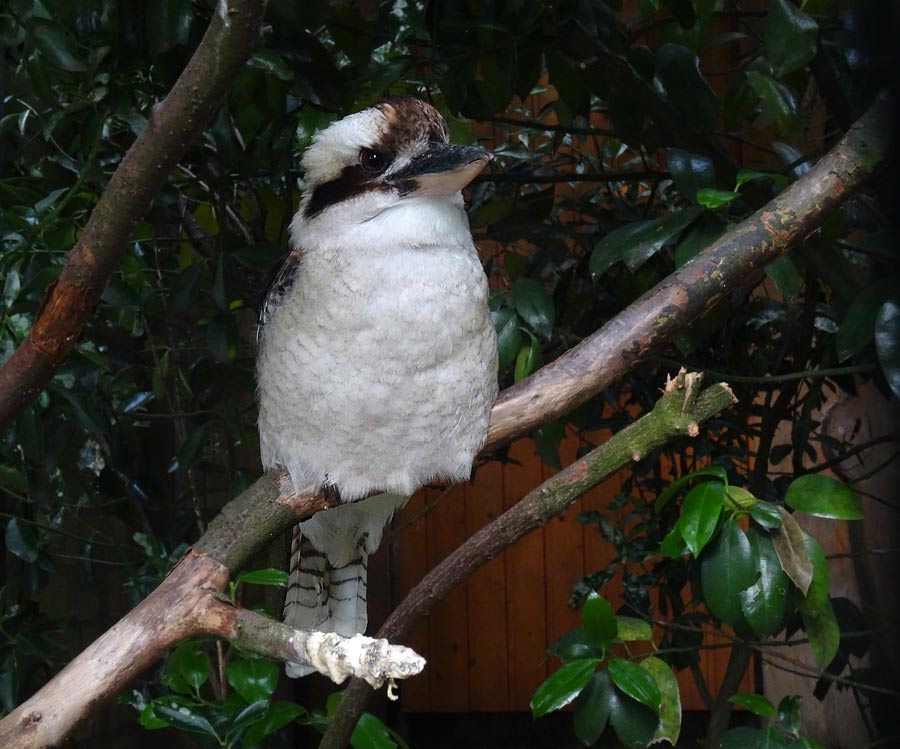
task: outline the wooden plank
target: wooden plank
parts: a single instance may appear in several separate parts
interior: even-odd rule
[[[584,575],[584,552],[585,528],[577,519],[583,508],[583,502],[579,499],[562,515],[551,519],[544,528],[545,542],[545,565],[552,581],[547,586],[546,594],[547,618],[547,645],[565,633],[581,626],[580,610],[573,609],[568,606],[573,587]],[[561,465],[566,466],[574,462],[579,443],[577,437],[571,432],[563,439],[559,450]],[[543,480],[547,479],[558,471],[542,463]],[[594,533],[593,529],[588,529],[589,533]]]
[[[402,600],[416,583],[427,573],[427,543],[426,518],[422,513],[431,490],[420,490],[411,499],[394,524],[397,535],[393,545],[397,548],[393,558],[396,562],[398,595],[397,600]],[[431,709],[429,677],[426,672],[403,681],[400,688],[403,708],[409,712],[427,712]],[[414,629],[407,644],[424,657],[429,658],[430,652],[428,618],[420,621]]]
[[[470,711],[504,712],[509,710],[509,687],[506,648],[498,645],[507,641],[506,573],[504,555],[501,554],[476,571],[467,583],[468,625],[468,689],[470,697]],[[503,467],[498,461],[494,461],[478,469],[474,477],[466,504],[466,529],[468,537],[503,513]]]
[[[429,675],[432,712],[467,712],[469,708],[467,683],[468,668],[467,583],[456,587],[429,615],[430,658],[426,670]],[[429,512],[427,526],[428,552],[428,568],[434,568],[466,539],[465,501],[469,484],[461,484],[453,488],[441,499],[439,491],[436,499],[441,500]]]
[[[508,629],[507,650],[509,674],[509,708],[514,711],[528,711],[531,697],[534,691],[547,676],[545,649],[547,642],[546,606],[545,597],[546,577],[543,530],[539,529],[529,534],[505,551]],[[523,438],[508,449],[510,458],[519,461],[522,465],[507,464],[503,466],[504,503],[507,508],[541,483],[542,469],[531,441]]]

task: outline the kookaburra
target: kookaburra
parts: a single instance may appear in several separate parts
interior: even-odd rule
[[[296,488],[318,484],[338,493],[343,503],[300,524],[293,537],[285,621],[296,628],[333,631],[346,637],[366,630],[366,557],[378,547],[386,523],[416,489],[429,482],[455,482],[469,478],[473,459],[485,443],[489,413],[497,394],[497,341],[488,308],[488,284],[471,235],[461,192],[492,157],[483,148],[450,144],[447,124],[433,107],[414,98],[390,100],[346,117],[315,134],[303,158],[304,182],[302,200],[290,226],[292,249],[266,299],[261,315],[257,373],[260,405],[259,426],[263,466],[287,468]],[[302,676],[310,670],[288,663],[288,675]]]

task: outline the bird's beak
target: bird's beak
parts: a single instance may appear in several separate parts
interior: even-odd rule
[[[491,153],[483,148],[475,146],[465,146],[432,142],[426,151],[415,158],[411,162],[389,178],[404,194],[427,195],[452,195],[470,183],[493,157]]]

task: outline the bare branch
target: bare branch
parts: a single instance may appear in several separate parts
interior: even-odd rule
[[[100,299],[100,295],[126,249],[129,238],[169,174],[208,123],[260,39],[265,0],[220,0],[200,45],[165,99],[152,108],[147,124],[123,158],[106,187],[56,283],[52,286],[30,333],[0,370],[0,434],[6,429],[44,387],[67,358]]]

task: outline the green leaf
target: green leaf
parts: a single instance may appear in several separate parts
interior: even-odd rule
[[[388,728],[377,717],[365,711],[360,717],[351,737],[350,746],[354,749],[396,749],[397,744],[392,738]]]
[[[782,528],[769,530],[773,545],[782,567],[787,575],[804,596],[807,594],[813,575],[813,565],[806,552],[804,542],[804,533],[792,515],[782,508],[778,507],[782,520]]]
[[[166,665],[166,671],[169,676],[181,679],[195,690],[204,684],[209,679],[209,660],[199,641],[188,641],[176,647],[169,656]]]
[[[660,544],[659,550],[659,554],[665,557],[674,558],[680,557],[688,553],[689,549],[681,534],[679,525],[677,524],[669,531]]]
[[[227,669],[227,681],[248,703],[270,698],[278,682],[278,668],[274,663],[260,658],[240,658],[229,663]]]
[[[520,349],[516,358],[516,362],[514,372],[514,381],[518,382],[524,379],[530,375],[540,367],[541,357],[540,345],[537,340],[533,335],[529,334],[529,341]]]
[[[818,26],[815,20],[795,6],[790,0],[773,0],[768,9],[764,36],[764,40],[769,60],[774,67],[775,75],[780,78],[805,66],[815,56],[818,31]]]
[[[702,188],[696,192],[696,202],[702,206],[712,209],[720,207],[727,204],[740,197],[740,193],[712,188]]]
[[[221,739],[212,725],[204,716],[188,706],[163,698],[152,703],[153,712],[156,717],[164,721],[169,725],[185,732],[202,734],[210,736],[221,743]]]
[[[554,321],[554,306],[552,297],[540,282],[534,279],[520,277],[512,286],[511,295],[514,306],[520,317],[539,335],[549,338],[552,332]]]
[[[251,747],[260,742],[264,738],[274,733],[295,720],[308,714],[305,708],[295,703],[287,701],[277,701],[270,704],[263,718],[249,727],[243,739],[243,746]]]
[[[704,551],[700,558],[700,573],[702,590],[708,608],[712,614],[727,624],[733,627],[743,620],[741,608],[740,592],[754,583],[757,575],[751,547],[746,535],[733,519],[727,519],[715,540]]]
[[[732,729],[723,734],[716,746],[716,749],[783,749],[788,745],[786,740],[773,726],[761,729],[742,727]]]
[[[798,604],[805,631],[809,640],[810,647],[819,666],[823,669],[830,665],[837,653],[840,642],[840,631],[829,594],[829,575],[827,559],[815,538],[804,532],[802,532],[805,552],[812,565],[813,571],[811,581],[805,596]]]
[[[783,729],[788,733],[795,736],[799,733],[800,727],[800,709],[802,705],[802,697],[799,695],[789,695],[781,699],[778,706],[778,722]]]
[[[765,172],[749,169],[740,169],[736,177],[735,190],[739,190],[746,183],[759,180],[770,180],[780,187],[785,187],[790,183],[790,179],[784,175],[777,172]]]
[[[614,658],[609,661],[608,666],[609,675],[615,685],[629,696],[652,709],[655,713],[659,712],[661,697],[659,687],[651,674],[636,663],[620,658]]]
[[[712,159],[706,155],[690,153],[682,149],[676,148],[670,148],[667,153],[667,166],[677,187],[688,200],[696,202],[697,193],[699,189],[713,187],[715,183],[715,172]]]
[[[156,715],[155,710],[155,704],[151,702],[144,707],[140,714],[139,722],[142,727],[148,730],[155,730],[168,727],[169,723]]]
[[[675,250],[675,259],[676,267],[681,267],[710,246],[724,234],[727,225],[716,215],[711,213],[705,213],[688,229],[678,243]]]
[[[725,485],[717,481],[706,481],[694,487],[685,497],[682,515],[678,523],[681,535],[692,553],[697,556],[708,543],[714,532],[724,503]]]
[[[680,477],[668,485],[658,496],[654,504],[654,512],[659,513],[677,491],[681,489],[684,485],[698,477],[705,476],[712,476],[719,479],[723,483],[727,484],[727,473],[721,466],[711,466],[690,473]]]
[[[0,488],[5,489],[23,495],[27,493],[28,489],[28,483],[26,477],[17,469],[11,466],[0,465]]]
[[[499,360],[498,369],[500,373],[504,373],[515,360],[523,342],[523,334],[519,328],[519,317],[514,310],[507,308],[501,308],[491,312],[492,320],[497,335]]]
[[[169,470],[171,472],[177,471],[186,472],[200,456],[206,444],[210,427],[209,423],[205,423],[191,432],[179,451]]]
[[[633,272],[666,243],[681,232],[699,216],[702,208],[691,208],[684,210],[671,212],[655,219],[630,223],[615,230],[602,239],[595,247],[590,258],[590,271],[593,277],[600,277],[615,263],[624,260],[628,268]]]
[[[660,692],[659,724],[653,737],[654,741],[668,740],[673,746],[677,746],[682,720],[682,710],[680,698],[680,692],[676,676],[669,665],[656,656],[650,656],[643,659],[639,665],[651,675],[655,681]]]
[[[36,18],[31,21],[32,26],[31,35],[37,47],[48,61],[53,65],[69,72],[83,72],[87,70],[87,66],[78,58],[77,44],[64,28],[54,22],[44,19]]]
[[[557,657],[565,663],[580,659],[598,659],[602,653],[593,640],[583,629],[576,629],[566,633],[553,642],[547,649],[548,654]]]
[[[794,509],[810,515],[827,518],[847,520],[863,520],[864,514],[859,499],[847,485],[836,479],[820,474],[808,474],[797,478],[789,485],[785,495],[785,503]]]
[[[900,302],[893,300],[884,303],[878,314],[875,329],[875,336],[876,348],[881,369],[888,384],[895,395],[900,398]]]
[[[146,22],[146,38],[148,47],[152,56],[156,56],[174,47],[187,44],[191,25],[193,18],[193,8],[190,0],[150,0],[145,14]]]
[[[755,522],[766,528],[781,528],[783,521],[778,506],[773,503],[759,500],[749,507],[749,513]]]
[[[617,639],[622,642],[641,641],[653,641],[652,629],[649,623],[641,619],[627,616],[616,616],[617,630]]]
[[[796,99],[790,89],[765,74],[755,71],[746,71],[747,83],[764,104],[779,133],[783,135],[789,135],[796,132],[799,122]]]
[[[657,54],[657,75],[664,87],[671,103],[683,118],[696,129],[705,132],[712,130],[719,113],[719,102],[718,98],[700,71],[697,55],[686,47],[672,43],[662,45]]]
[[[616,638],[618,632],[616,619],[611,606],[607,600],[592,591],[585,603],[582,612],[582,625],[584,630],[598,647],[605,649],[612,640]]]
[[[35,537],[30,527],[18,518],[11,518],[7,524],[5,532],[5,542],[7,551],[29,563],[35,563],[39,556],[39,551]]]
[[[765,717],[770,717],[775,715],[775,706],[765,696],[753,693],[742,692],[736,694],[729,698],[729,702],[742,706],[758,716]]]
[[[788,299],[795,298],[799,295],[802,284],[802,276],[795,263],[790,256],[782,256],[765,267],[765,272],[772,279],[781,293]]]
[[[242,732],[246,730],[251,726],[264,718],[269,708],[269,704],[268,700],[261,700],[245,706],[232,718],[230,726],[226,736],[226,742],[232,744],[239,737]]]
[[[294,71],[291,67],[278,52],[270,49],[262,49],[254,52],[247,66],[267,71],[283,81],[288,82],[294,80]]]
[[[754,584],[740,592],[741,609],[747,622],[756,635],[762,639],[772,636],[782,629],[786,613],[787,597],[790,588],[789,579],[782,567],[768,533],[752,526],[747,533],[759,572],[759,578]]]
[[[725,488],[725,497],[729,506],[743,512],[749,511],[758,501],[748,490],[738,486],[730,485]]]
[[[590,679],[600,661],[595,658],[574,661],[564,664],[560,669],[541,684],[535,692],[530,703],[533,717],[538,718],[552,711],[560,709],[574,700],[586,685]]]
[[[609,721],[622,745],[628,749],[641,749],[649,744],[659,725],[659,717],[656,712],[634,699],[618,691],[613,689],[610,696],[610,716]]]
[[[610,714],[610,700],[613,691],[607,671],[599,670],[593,673],[587,684],[579,695],[574,704],[573,725],[576,737],[587,746],[591,746],[598,741],[608,722]]]
[[[287,587],[289,583],[289,577],[288,573],[282,570],[274,568],[267,568],[258,570],[243,572],[238,575],[235,581],[237,583],[246,583],[282,587]]]
[[[893,276],[889,278],[884,278],[862,289],[853,299],[835,336],[835,345],[839,361],[843,362],[864,348],[874,337],[879,313],[886,301],[893,295],[900,284],[900,278]]]

